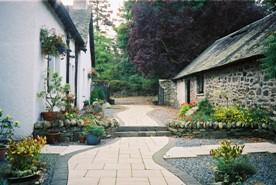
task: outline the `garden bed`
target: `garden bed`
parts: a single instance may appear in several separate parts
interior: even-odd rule
[[[170,159],[165,160],[170,164],[181,170],[184,170],[201,184],[211,184],[215,182],[213,170],[215,160],[210,156],[200,156],[192,158]],[[256,174],[252,176],[246,180],[245,185],[254,185],[259,183],[261,185],[265,184],[266,185],[272,185],[276,184],[276,180],[275,176],[276,172],[276,154],[266,153],[252,153],[247,155],[251,164],[253,164],[257,170]],[[203,145],[218,144],[219,140],[215,139],[177,139],[176,146],[188,147],[189,146],[196,146]],[[232,139],[233,142],[241,144],[253,140],[242,139],[244,140],[236,139]]]

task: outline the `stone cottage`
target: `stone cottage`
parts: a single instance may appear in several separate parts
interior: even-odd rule
[[[246,26],[241,29],[222,38],[216,41],[200,55],[189,65],[173,78],[173,81],[176,85],[176,101],[178,105],[185,102],[197,102],[201,99],[206,98],[215,105],[228,105],[235,104],[247,106],[251,106],[255,105],[267,108],[276,111],[276,79],[267,79],[261,67],[261,59],[264,57],[263,52],[263,43],[270,33],[276,31],[276,13],[273,13],[253,23]]]
[[[81,109],[84,99],[89,99],[91,79],[87,78],[92,66],[91,55],[92,47],[90,47],[89,26],[91,23],[91,14],[87,12],[89,10],[81,10],[79,5],[76,11],[74,7],[64,6],[61,0],[35,0],[31,1],[0,1],[0,108],[4,110],[4,114],[9,114],[21,122],[20,128],[16,130],[16,137],[30,136],[33,130],[33,124],[40,119],[40,113],[46,110],[43,101],[37,97],[37,93],[43,89],[45,73],[48,69],[58,73],[63,79],[63,83],[69,83],[71,87],[71,91],[75,94],[76,100],[75,104]],[[54,28],[56,33],[63,36],[67,46],[66,55],[63,57],[52,57],[48,63],[46,57],[42,54],[40,44],[40,31],[42,27],[50,28]],[[80,17],[86,20],[80,24]]]

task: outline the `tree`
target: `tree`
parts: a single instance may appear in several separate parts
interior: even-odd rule
[[[186,66],[205,49],[216,40],[264,16],[262,8],[255,5],[253,1],[185,1],[160,0],[158,1],[139,1],[135,2],[132,8],[132,13],[133,19],[128,41],[128,51],[131,62],[135,64],[141,72],[148,76],[154,76],[160,78],[169,78],[174,76],[182,69]]]
[[[112,12],[110,6],[110,4],[108,0],[90,0],[90,3],[92,7],[93,19],[94,24],[95,26],[95,30],[99,32],[105,32],[105,27],[112,27],[113,25],[111,18],[111,14]]]
[[[272,79],[272,78],[276,79],[276,31],[269,36],[264,44],[265,44],[265,58],[261,61],[263,61],[262,65],[265,72],[267,73],[268,77]]]

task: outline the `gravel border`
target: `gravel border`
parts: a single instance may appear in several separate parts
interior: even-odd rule
[[[175,138],[169,138],[169,141],[167,145],[166,145],[160,150],[156,153],[154,154],[152,158],[153,158],[154,162],[165,168],[172,173],[182,180],[186,185],[200,185],[195,178],[189,175],[188,174],[185,170],[176,168],[174,165],[172,165],[166,161],[165,161],[163,157],[169,149],[175,146],[176,145],[176,141]]]
[[[193,158],[168,159],[162,161],[164,161],[171,166],[178,169],[182,173],[187,173],[187,175],[193,177],[200,184],[210,184],[214,183],[214,177],[212,169],[214,165],[214,160],[209,156],[200,156]],[[253,153],[247,154],[249,161],[257,168],[257,173],[248,179],[243,185],[254,185],[259,183],[259,185],[276,185],[276,180],[275,176],[276,172],[276,154],[266,153]],[[218,144],[221,139],[196,139],[180,138],[176,138],[173,145],[170,147],[179,146],[185,147],[194,146],[207,145],[214,144]],[[241,144],[246,142],[267,141],[262,139],[254,138],[244,138],[240,139],[228,139],[236,143]],[[185,184],[190,185],[190,182]]]

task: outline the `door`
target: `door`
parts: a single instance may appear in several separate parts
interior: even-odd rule
[[[190,98],[190,80],[188,80],[190,79],[186,80],[186,86],[185,84],[186,88],[186,102],[189,103],[190,103],[191,99]]]

